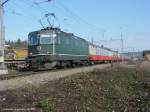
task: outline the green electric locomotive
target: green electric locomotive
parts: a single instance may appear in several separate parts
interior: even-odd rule
[[[32,69],[38,70],[41,69],[51,69],[57,67],[55,66],[59,67],[74,66],[80,64],[86,64],[88,60],[88,50],[89,48],[88,43],[87,41],[83,39],[78,37],[71,33],[67,33],[63,31],[62,32],[59,28],[55,28],[49,27],[38,31],[36,31],[29,33],[28,38],[28,56],[27,61]]]

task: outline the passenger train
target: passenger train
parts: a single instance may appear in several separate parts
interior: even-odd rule
[[[65,32],[61,30],[58,28],[47,27],[47,28],[36,31],[29,33],[28,38],[28,56],[26,60],[30,67],[31,68],[35,70],[44,69],[51,69],[57,67],[68,67],[72,66],[72,67],[80,65],[85,65],[98,63],[105,62],[119,61],[123,59],[124,57],[119,53],[110,49],[106,48],[102,47],[104,46],[99,46],[89,42],[84,39],[74,35],[75,34]]]

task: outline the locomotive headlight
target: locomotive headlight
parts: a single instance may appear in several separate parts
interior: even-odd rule
[[[37,51],[41,51],[41,46],[37,46]]]
[[[29,53],[30,56],[32,56],[32,53]]]

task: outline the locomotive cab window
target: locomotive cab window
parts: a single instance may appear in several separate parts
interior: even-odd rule
[[[30,36],[29,37],[29,45],[38,45],[39,43],[39,37],[37,36],[32,36],[34,35]]]
[[[52,44],[53,42],[52,38],[50,37],[41,37],[40,42],[40,44]]]
[[[41,35],[40,38],[40,44],[53,44],[53,38],[55,38],[55,42],[56,44],[56,39],[57,41],[56,36],[53,37],[49,35]]]

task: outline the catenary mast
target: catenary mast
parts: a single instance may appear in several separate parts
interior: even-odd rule
[[[0,1],[0,75],[4,74],[8,74],[8,71],[5,66],[4,59],[4,52],[5,38],[4,22],[3,19],[3,5],[9,0],[7,0],[4,2],[1,0]]]

